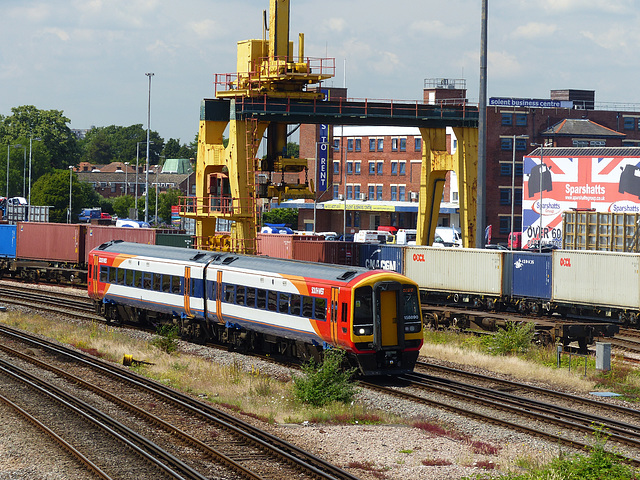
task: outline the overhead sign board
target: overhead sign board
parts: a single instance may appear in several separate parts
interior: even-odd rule
[[[489,106],[514,107],[545,108],[573,108],[573,102],[561,100],[539,99],[515,98],[494,97],[489,98]]]

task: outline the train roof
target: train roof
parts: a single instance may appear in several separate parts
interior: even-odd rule
[[[175,247],[141,244],[116,240],[102,244],[94,250],[129,255],[136,255],[163,258],[169,260],[195,263],[230,266],[230,267],[288,275],[311,277],[319,279],[349,281],[358,275],[372,271],[363,267],[337,265],[276,258],[264,256],[252,256],[226,252],[207,251]]]

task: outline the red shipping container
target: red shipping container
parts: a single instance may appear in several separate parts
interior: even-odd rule
[[[293,258],[292,241],[293,235],[281,234],[277,234],[259,233],[257,236],[257,250],[259,255],[264,255],[277,258],[289,259]]]
[[[31,222],[18,222],[17,229],[17,249],[16,254],[18,258],[25,259],[63,262],[77,264],[86,263],[84,242],[86,226],[77,224],[66,224]]]
[[[325,244],[329,242],[322,240],[324,241],[302,241],[294,242],[293,247],[293,259],[297,260],[325,263]]]
[[[131,242],[143,244],[156,245],[156,230],[148,228],[138,228],[91,225],[87,227],[85,242],[85,262],[87,262],[90,251],[103,243],[114,240],[122,240],[127,242]]]

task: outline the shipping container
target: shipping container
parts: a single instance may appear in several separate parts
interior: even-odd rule
[[[640,219],[640,214],[630,213],[591,212],[570,211],[563,214],[563,249],[578,250],[590,250],[624,252],[637,252],[639,245],[637,244],[638,236],[636,235]]]
[[[553,298],[555,302],[571,304],[580,304],[638,309],[640,305],[640,277],[639,270],[640,254],[609,252],[561,250],[555,250],[553,254]]]
[[[4,224],[0,226],[0,258],[16,258],[16,225],[8,225]]]
[[[192,235],[181,233],[159,233],[159,231],[156,235],[156,245],[170,246],[186,248],[192,248],[192,246],[194,239]]]
[[[86,226],[74,224],[41,223],[29,222],[18,222],[17,227],[17,234],[16,239],[17,243],[16,256],[23,259],[62,262],[76,264],[86,263],[85,248],[85,234]]]
[[[359,265],[371,269],[375,269],[392,270],[402,274],[403,270],[404,247],[400,246],[369,244],[359,244],[359,255],[360,261]]]
[[[510,294],[516,297],[534,298],[539,299],[550,300],[552,293],[552,253],[518,252],[509,252],[504,254],[505,262],[510,265],[505,265],[505,274],[510,275]]]
[[[344,241],[325,241],[325,263],[335,264],[349,266],[359,266],[359,249],[360,245],[354,242]]]
[[[291,254],[292,259],[304,261],[325,263],[325,245],[327,241],[321,240],[323,241],[296,242],[292,241]]]
[[[489,295],[497,297],[502,295],[508,287],[503,285],[503,255],[507,252],[495,250],[456,248],[445,248],[422,246],[406,246],[404,250],[404,274],[416,282],[422,290],[437,292],[450,292]]]
[[[88,256],[91,250],[104,243],[114,240],[121,240],[129,242],[152,245],[156,244],[156,230],[148,228],[133,228],[109,226],[89,225],[86,228],[85,251],[85,262],[88,261]]]
[[[258,255],[264,255],[277,258],[291,259],[293,254],[292,247],[292,239],[293,235],[279,234],[267,234],[259,233],[257,236],[257,251]]]

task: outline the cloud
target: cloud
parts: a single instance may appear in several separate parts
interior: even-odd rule
[[[511,78],[520,76],[524,69],[523,65],[518,62],[518,58],[516,56],[505,51],[489,51],[487,59],[488,61],[488,75],[494,78]]]
[[[448,25],[439,20],[422,20],[420,21],[412,22],[409,27],[411,32],[432,37],[443,38],[456,38],[461,36],[464,31],[462,26]]]
[[[620,0],[616,1],[604,0],[542,0],[539,5],[544,9],[551,12],[560,12],[564,13],[574,11],[579,12],[583,12],[587,10],[592,10],[613,13],[625,13],[636,9],[633,0]]]
[[[66,42],[70,39],[70,35],[66,31],[59,28],[45,28],[42,32],[46,35],[52,35],[56,37],[60,40]]]
[[[622,26],[615,26],[606,30],[584,31],[581,32],[582,36],[590,40],[600,47],[605,49],[614,51],[627,49],[629,46],[626,40],[632,40],[637,47],[638,35],[629,35]]]
[[[210,39],[215,37],[215,35],[217,24],[216,20],[207,19],[203,20],[189,23],[188,26],[196,35],[202,39]]]
[[[527,24],[517,27],[513,32],[511,36],[515,38],[532,39],[549,37],[555,33],[558,29],[557,25],[537,22],[531,22]]]
[[[338,18],[334,17],[330,18],[323,22],[323,26],[328,30],[334,32],[342,32],[346,29],[347,25],[347,21],[343,18]]]

